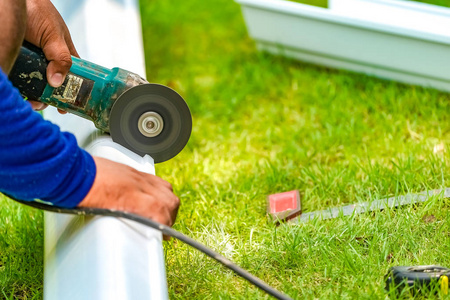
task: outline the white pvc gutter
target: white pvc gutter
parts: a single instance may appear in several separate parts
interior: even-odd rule
[[[155,230],[133,222],[109,217],[78,217],[45,212],[44,300],[96,299],[167,299],[168,297],[161,233]],[[136,0],[54,0],[53,2],[67,23],[80,56],[85,59],[106,67],[120,67],[139,74],[145,78],[145,67],[139,8]],[[49,108],[44,112],[45,117],[60,126],[62,130],[74,133],[80,146],[92,154],[129,165],[141,171],[154,174],[154,162],[150,156],[141,157],[113,142],[110,137],[97,131],[91,122],[72,115],[60,115],[55,109]]]
[[[282,0],[236,0],[241,6],[249,34],[256,42],[259,49],[313,63],[325,66],[350,70],[389,79],[450,91],[450,29],[450,10],[446,8],[406,1],[388,0],[329,0],[329,8],[323,8]]]

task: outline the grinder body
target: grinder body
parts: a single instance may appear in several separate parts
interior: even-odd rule
[[[18,58],[9,76],[10,79],[19,90],[24,97],[28,99],[42,102],[93,121],[96,127],[105,132],[110,132],[109,125],[109,119],[111,108],[119,96],[132,87],[148,82],[138,75],[120,68],[109,69],[81,59],[72,56],[72,66],[62,85],[57,88],[53,88],[48,84],[46,76],[46,70],[48,63],[42,51],[33,45],[28,44],[21,48]]]
[[[184,147],[189,139],[192,127],[192,118],[188,107],[183,98],[173,90],[163,85],[149,83],[137,74],[118,68],[109,69],[72,56],[72,66],[62,85],[55,89],[48,84],[46,71],[48,63],[42,50],[28,43],[22,46],[18,57],[9,75],[10,80],[26,99],[42,102],[93,121],[96,127],[105,132],[109,132],[114,141],[140,155],[150,154],[156,163],[165,161],[177,155]]]

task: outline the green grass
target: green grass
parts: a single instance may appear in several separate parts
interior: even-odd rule
[[[174,88],[184,96],[192,111],[194,123],[192,137],[185,150],[173,160],[156,166],[158,175],[173,183],[182,203],[175,228],[211,246],[267,282],[295,298],[348,299],[385,299],[383,276],[392,265],[439,264],[450,267],[450,260],[446,255],[450,241],[449,201],[437,197],[421,205],[326,221],[315,221],[300,225],[275,227],[266,216],[266,195],[296,189],[300,190],[304,212],[339,205],[449,186],[449,154],[447,150],[434,153],[433,147],[450,143],[449,95],[433,90],[386,81],[348,72],[331,70],[257,52],[253,43],[248,37],[239,6],[230,0],[201,1],[141,0],[141,4],[148,79]],[[3,199],[0,226],[4,230],[0,240],[0,298],[35,299],[42,298],[42,214]],[[266,295],[203,255],[173,239],[165,245],[167,276],[171,299],[269,299]]]
[[[289,1],[301,3],[306,4],[322,7],[326,8],[327,6],[328,8],[328,0],[289,0]]]
[[[411,1],[422,2],[429,4],[432,4],[446,7],[450,7],[450,2],[447,0],[413,0]]]
[[[1,205],[0,216],[0,226],[1,230],[0,239],[0,299],[42,299],[43,265],[43,220],[42,213],[18,204],[0,196]]]

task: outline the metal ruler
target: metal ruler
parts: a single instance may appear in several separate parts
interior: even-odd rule
[[[309,221],[317,218],[322,220],[335,218],[339,216],[345,216],[370,212],[383,210],[387,208],[392,208],[426,201],[432,197],[439,196],[446,198],[450,198],[450,188],[443,189],[439,189],[404,195],[359,203],[317,211],[303,214],[300,216],[289,221],[293,223],[300,223]]]

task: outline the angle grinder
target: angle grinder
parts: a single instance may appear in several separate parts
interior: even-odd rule
[[[53,88],[47,83],[46,70],[48,63],[42,50],[28,43],[24,43],[13,68],[9,75],[10,80],[26,99],[42,102],[93,121],[96,127],[102,131],[110,133],[113,141],[140,155],[150,154],[156,163],[163,162],[176,156],[188,142],[192,127],[192,120],[189,108],[181,96],[171,88],[158,84],[149,83],[137,74],[118,68],[109,69],[72,56],[73,64],[63,84],[57,88]]]

